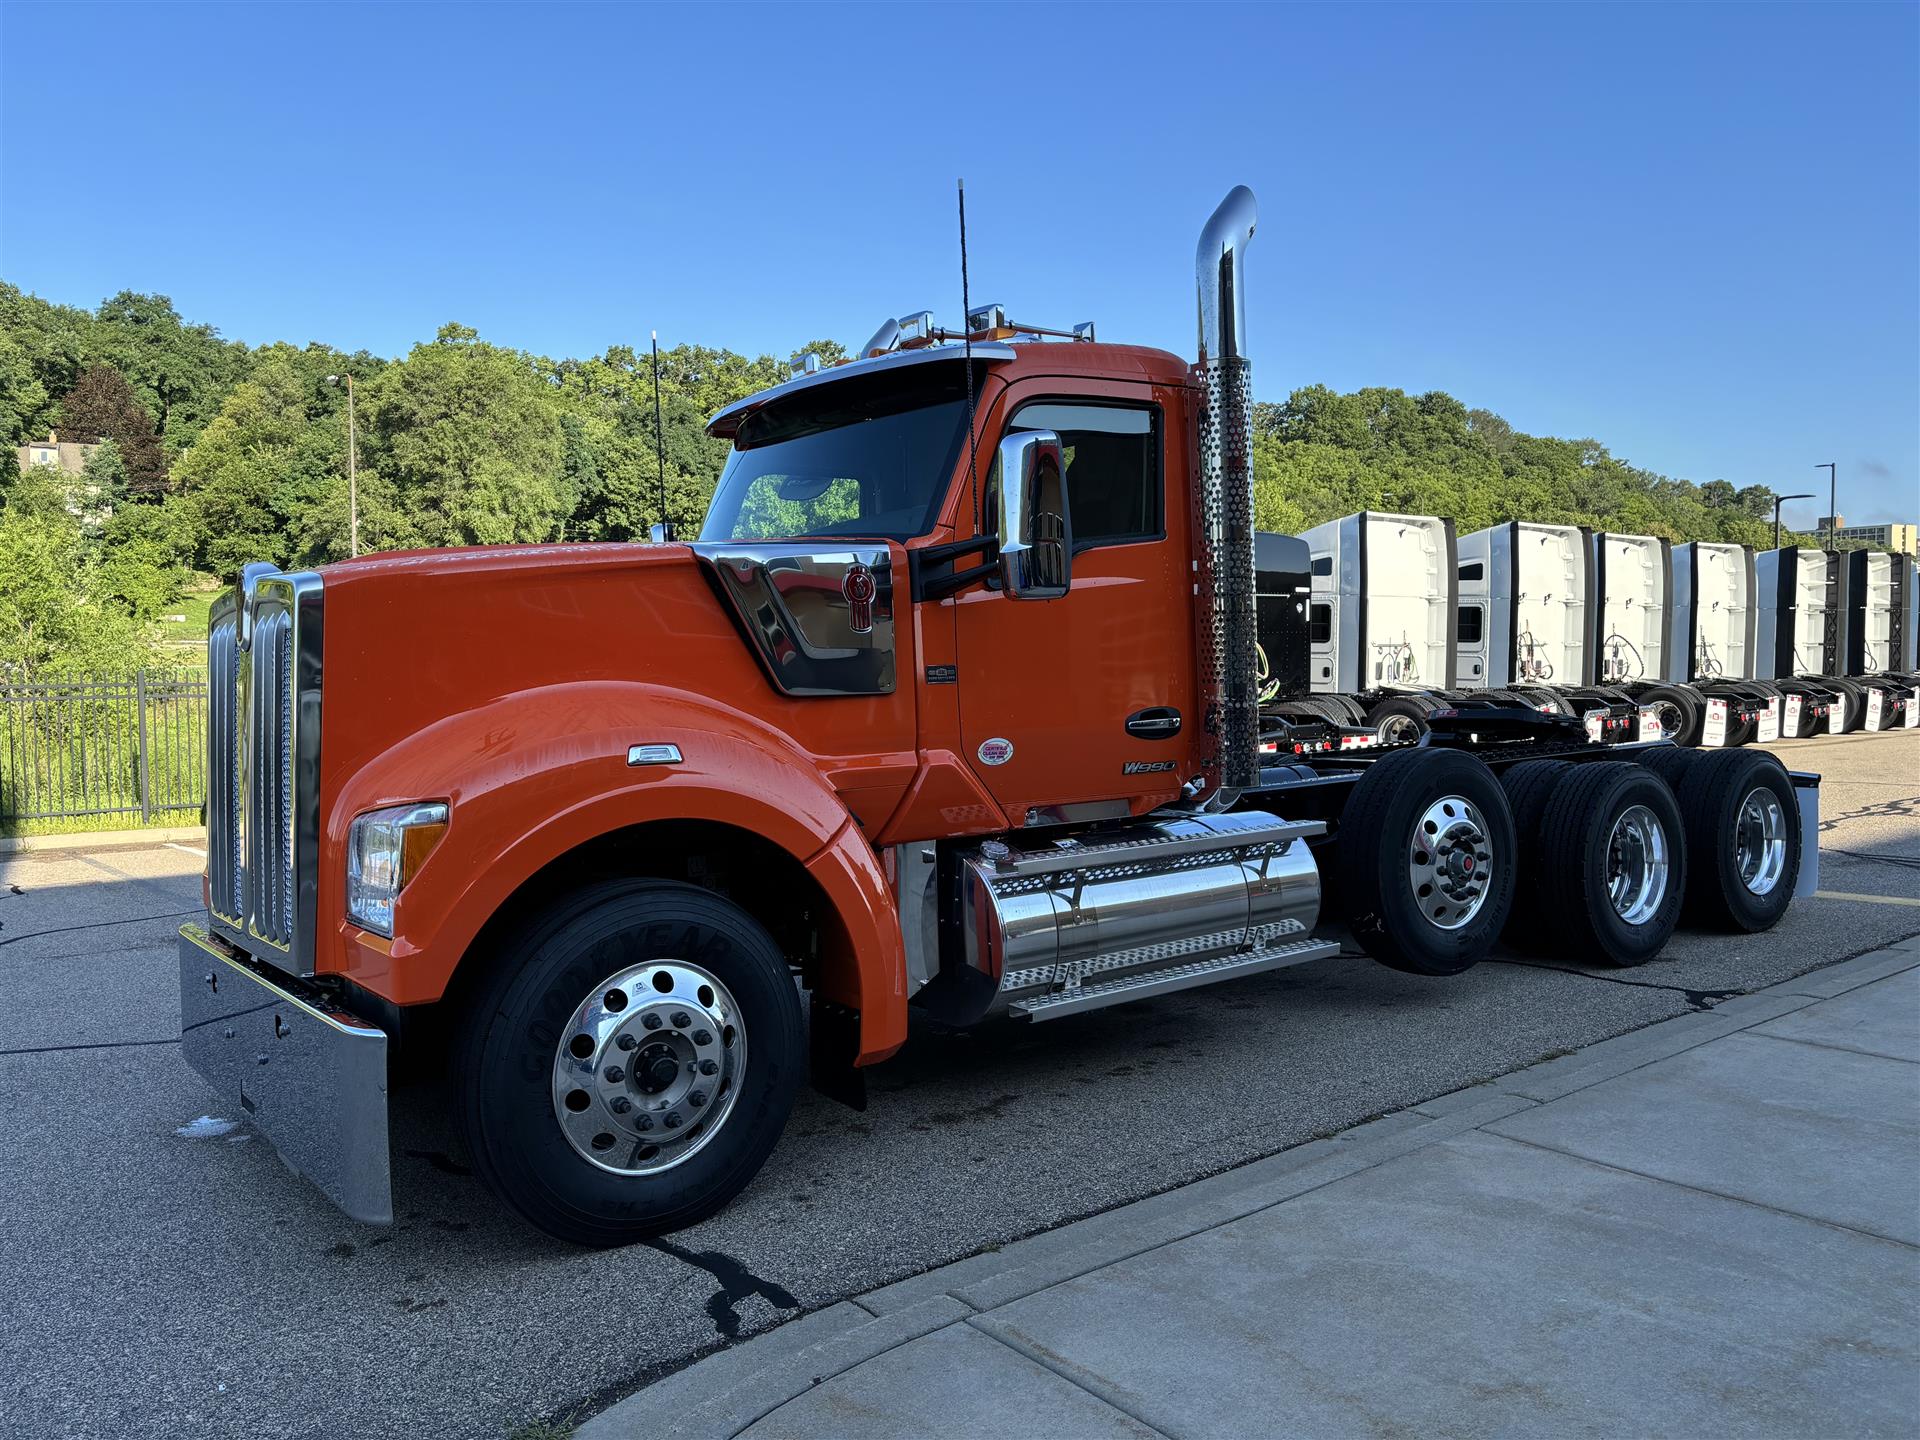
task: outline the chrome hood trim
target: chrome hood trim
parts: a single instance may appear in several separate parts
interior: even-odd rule
[[[884,543],[796,543],[699,542],[689,546],[730,608],[775,687],[787,695],[813,697],[891,694],[895,688],[895,641],[891,552]]]

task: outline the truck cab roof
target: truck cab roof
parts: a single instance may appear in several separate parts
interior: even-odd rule
[[[1036,374],[1103,376],[1117,380],[1176,385],[1186,383],[1189,363],[1170,352],[1150,347],[1083,342],[1050,342],[1036,339],[1016,338],[975,343],[970,350],[975,364],[988,367],[1008,380]],[[955,341],[896,350],[804,373],[723,407],[710,418],[705,429],[711,437],[733,440],[745,419],[767,406],[803,392],[882,373],[964,361],[967,348]]]

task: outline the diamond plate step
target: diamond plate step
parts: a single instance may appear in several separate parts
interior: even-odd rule
[[[1333,956],[1339,953],[1339,944],[1311,938],[1094,984],[1086,984],[1011,1004],[1010,1013],[1016,1018],[1034,1021],[1048,1020],[1152,996],[1184,990]]]

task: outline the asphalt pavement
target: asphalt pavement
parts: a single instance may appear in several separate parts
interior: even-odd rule
[[[381,1231],[346,1220],[274,1157],[179,1058],[174,927],[199,909],[199,857],[191,847],[27,854],[0,863],[0,1087],[12,1100],[0,1133],[0,1436],[503,1436],[526,1422],[583,1416],[713,1350],[791,1318],[1051,1227],[1227,1170],[1596,1041],[1692,1012],[1920,932],[1920,894],[1920,844],[1920,732],[1783,743],[1782,759],[1824,773],[1822,891],[1843,897],[1798,902],[1775,932],[1755,937],[1680,934],[1660,959],[1635,972],[1588,972],[1551,958],[1509,956],[1451,980],[1419,981],[1349,957],[1035,1027],[916,1034],[902,1055],[875,1071],[865,1115],[806,1095],[764,1173],[724,1214],[655,1244],[611,1253],[580,1252],[532,1233],[489,1197],[460,1160],[432,1090],[395,1097],[396,1226]]]

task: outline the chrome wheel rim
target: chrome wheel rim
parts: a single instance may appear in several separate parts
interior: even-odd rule
[[[1759,895],[1770,894],[1784,876],[1787,850],[1785,812],[1771,788],[1755,787],[1742,799],[1736,819],[1735,852],[1736,866],[1742,882],[1750,892]]]
[[[1667,894],[1670,865],[1666,828],[1647,806],[1636,805],[1628,807],[1615,821],[1607,840],[1607,883],[1611,902],[1617,915],[1628,925],[1643,925],[1658,912]]]
[[[1442,930],[1454,931],[1469,923],[1484,905],[1493,874],[1493,858],[1487,827],[1480,811],[1471,801],[1455,794],[1436,799],[1417,819],[1409,842],[1408,875],[1417,907],[1427,922]]]
[[[733,1109],[747,1057],[747,1035],[738,1005],[719,979],[697,964],[664,960],[626,968],[608,977],[577,1005],[556,1045],[552,1079],[552,1106],[563,1135],[577,1154],[600,1169],[628,1176],[656,1175],[687,1161],[719,1132]]]
[[[1660,700],[1651,707],[1664,738],[1672,738],[1677,736],[1685,729],[1685,718],[1680,706],[1672,700]]]
[[[1411,717],[1396,714],[1385,717],[1378,726],[1378,736],[1382,744],[1410,743],[1417,740],[1420,732],[1418,723]]]

